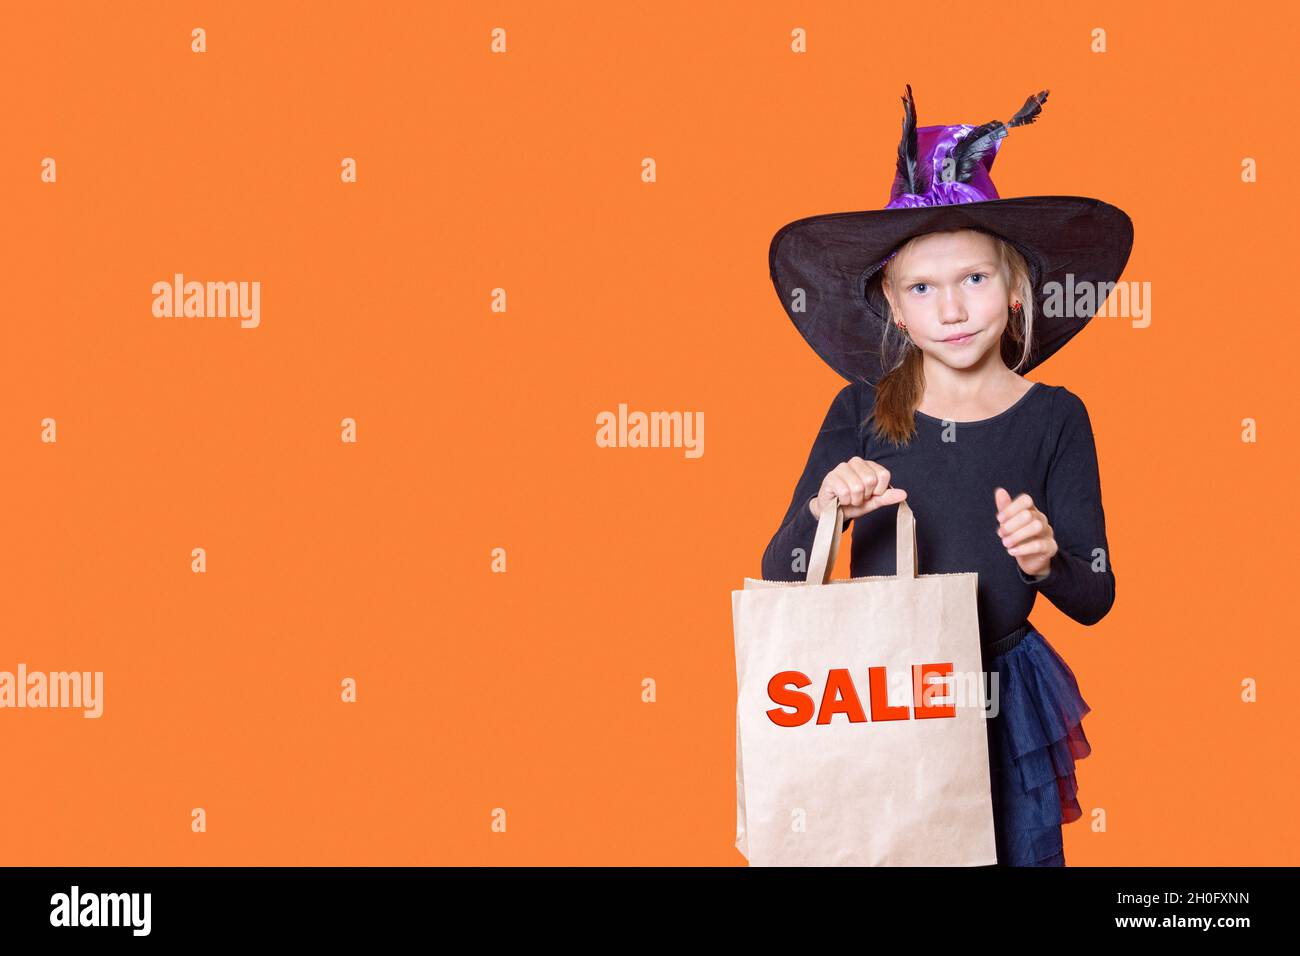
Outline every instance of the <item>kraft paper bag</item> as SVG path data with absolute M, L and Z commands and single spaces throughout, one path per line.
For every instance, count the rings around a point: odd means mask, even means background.
M 986 699 L 978 625 L 975 572 L 918 575 L 914 516 L 905 500 L 897 505 L 896 575 L 831 580 L 843 521 L 838 500 L 820 516 L 805 582 L 779 582 L 745 578 L 744 589 L 731 591 L 737 670 L 737 847 L 753 866 L 972 866 L 996 864 L 985 710 Z

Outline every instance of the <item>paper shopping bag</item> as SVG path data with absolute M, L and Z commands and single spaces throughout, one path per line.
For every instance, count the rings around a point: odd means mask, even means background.
M 897 506 L 896 575 L 831 580 L 843 521 L 838 501 L 822 511 L 804 582 L 775 582 L 748 578 L 732 595 L 737 671 L 737 847 L 754 866 L 792 865 L 974 866 L 996 864 L 982 666 L 974 572 L 918 575 L 914 515 L 905 500 Z

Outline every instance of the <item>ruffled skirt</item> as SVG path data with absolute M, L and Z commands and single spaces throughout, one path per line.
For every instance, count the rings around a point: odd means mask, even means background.
M 1082 817 L 1074 764 L 1092 752 L 1081 723 L 1090 708 L 1081 696 L 1075 675 L 1047 640 L 1033 626 L 1017 646 L 985 663 L 987 672 L 998 674 L 998 714 L 987 720 L 993 809 L 998 866 L 1065 866 L 1061 826 Z

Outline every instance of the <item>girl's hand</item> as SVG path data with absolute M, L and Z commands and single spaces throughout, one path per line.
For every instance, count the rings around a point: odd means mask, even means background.
M 1029 576 L 1042 576 L 1048 573 L 1051 559 L 1059 550 L 1050 524 L 1046 516 L 1036 508 L 1029 494 L 1022 494 L 1013 500 L 1006 490 L 1000 487 L 995 489 L 995 504 L 997 508 L 998 533 L 1007 552 L 1013 556 L 1024 573 Z
M 823 508 L 829 506 L 833 497 L 839 498 L 842 518 L 855 518 L 881 507 L 900 502 L 906 498 L 906 491 L 889 487 L 890 474 L 888 470 L 876 463 L 855 457 L 838 465 L 826 475 L 817 496 L 809 499 L 809 508 L 813 515 L 820 520 Z

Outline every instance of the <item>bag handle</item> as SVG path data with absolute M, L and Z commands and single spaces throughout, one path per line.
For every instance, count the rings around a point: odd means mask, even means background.
M 810 584 L 828 584 L 837 558 L 842 534 L 841 506 L 837 497 L 832 496 L 832 504 L 823 508 L 814 540 L 805 583 Z M 914 514 L 904 499 L 898 503 L 896 527 L 896 577 L 916 578 L 918 570 Z

